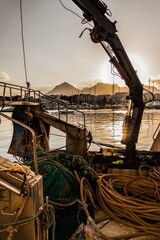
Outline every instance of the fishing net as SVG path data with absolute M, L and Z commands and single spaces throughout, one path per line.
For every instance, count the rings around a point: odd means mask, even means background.
M 56 240 L 66 240 L 70 238 L 70 237 L 81 223 L 86 224 L 87 218 L 80 199 L 80 188 L 79 183 L 73 172 L 76 171 L 80 177 L 85 176 L 94 184 L 96 179 L 96 174 L 94 174 L 88 165 L 87 161 L 80 156 L 77 156 L 71 153 L 63 152 L 46 151 L 48 152 L 38 152 L 38 168 L 39 172 L 43 177 L 43 187 L 44 197 L 49 196 L 49 203 L 55 207 L 56 227 L 55 236 Z M 25 164 L 30 165 L 33 169 L 33 165 L 32 156 L 28 155 L 26 161 L 25 159 Z M 94 211 L 92 205 L 88 205 L 88 210 L 93 217 Z M 52 239 L 51 232 L 50 234 L 50 240 Z

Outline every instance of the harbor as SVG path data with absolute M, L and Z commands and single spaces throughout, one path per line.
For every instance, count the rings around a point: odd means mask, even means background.
M 116 146 L 123 146 L 121 143 L 121 137 L 122 127 L 124 116 L 127 110 L 84 110 L 86 117 L 86 123 L 87 129 L 91 131 L 93 136 L 93 140 L 96 142 L 109 143 Z M 142 122 L 137 148 L 140 150 L 149 150 L 153 142 L 153 136 L 159 123 L 160 115 L 160 110 L 148 110 L 146 109 L 144 113 L 144 119 Z M 10 139 L 13 131 L 13 127 L 11 121 L 7 121 L 3 118 L 1 118 L 0 130 L 2 138 L 0 140 L 0 151 L 1 155 L 10 159 L 15 159 L 11 155 L 7 153 L 10 143 Z M 55 128 L 51 128 L 50 141 L 50 145 L 55 147 L 55 149 L 65 145 L 65 134 Z M 83 120 L 81 114 L 75 113 L 69 115 L 68 121 L 77 124 L 83 124 Z M 91 150 L 97 150 L 98 146 L 93 143 L 90 147 Z M 65 120 L 67 116 L 63 115 L 64 116 L 60 116 Z M 49 111 L 53 114 L 58 115 L 53 111 Z M 11 117 L 11 112 L 7 114 Z
M 23 172 L 27 177 L 34 176 L 28 181 L 36 181 L 40 190 L 40 201 L 38 201 L 39 207 L 32 212 L 22 211 L 19 207 L 11 202 L 10 204 L 14 206 L 15 212 L 19 219 L 13 223 L 13 219 L 4 224 L 0 223 L 2 234 L 2 239 L 8 235 L 7 230 L 4 226 L 13 226 L 12 237 L 21 238 L 22 231 L 26 231 L 29 226 L 32 230 L 32 235 L 36 240 L 35 223 L 36 218 L 39 222 L 39 230 L 44 235 L 43 239 L 54 239 L 58 240 L 63 239 L 82 239 L 87 234 L 91 233 L 91 239 L 124 239 L 158 239 L 159 236 L 157 215 L 151 214 L 155 207 L 159 206 L 158 202 L 155 204 L 154 195 L 156 181 L 152 184 L 148 176 L 152 170 L 154 175 L 158 173 L 159 159 L 159 153 L 154 146 L 155 140 L 159 133 L 159 117 L 160 111 L 153 109 L 145 109 L 139 137 L 139 146 L 136 147 L 136 164 L 131 166 L 127 164 L 125 157 L 125 150 L 121 140 L 124 119 L 126 114 L 126 110 L 87 110 L 82 112 L 78 110 L 76 114 L 62 114 L 51 111 L 50 112 L 40 108 L 36 99 L 32 98 L 27 100 L 11 101 L 7 101 L 7 103 L 15 106 L 13 113 L 4 113 L 1 111 L 1 154 L 1 169 L 2 179 L 1 184 L 3 191 L 10 190 L 13 196 L 16 195 L 20 207 L 22 202 L 18 199 L 17 194 L 26 201 L 26 205 L 22 205 L 25 209 L 32 201 L 33 196 L 29 194 L 29 185 L 19 188 L 19 184 L 14 187 L 15 174 Z M 136 182 L 134 188 L 128 189 L 127 196 L 123 195 L 117 186 L 115 190 L 110 182 L 115 181 L 122 182 L 122 189 L 127 183 Z M 7 221 L 11 219 L 8 207 L 4 207 L 2 202 L 2 216 L 7 215 Z M 135 206 L 131 208 L 128 194 L 141 195 L 140 199 L 136 197 L 132 197 L 132 204 Z M 148 209 L 151 213 L 146 216 L 146 221 L 142 225 L 138 225 Z M 132 217 L 126 213 L 122 214 L 121 208 L 134 215 L 136 212 L 136 218 Z M 119 194 L 121 202 L 113 197 L 113 194 Z M 137 206 L 145 209 L 144 213 L 136 210 Z M 146 190 L 144 194 L 141 188 L 148 188 L 153 190 Z M 153 218 L 156 223 L 147 225 Z M 20 176 L 16 175 L 16 181 L 21 181 Z M 19 229 L 18 234 L 14 231 L 16 225 Z M 42 190 L 42 181 L 41 174 L 43 177 L 43 193 Z M 32 191 L 36 193 L 36 184 Z M 26 234 L 26 239 L 28 240 L 30 235 Z M 116 230 L 121 228 L 121 234 Z M 136 185 L 141 191 L 137 192 Z M 118 202 L 120 207 L 115 209 Z M 31 216 L 25 217 L 26 212 Z M 103 189 L 107 181 L 107 188 Z M 123 209 L 124 201 L 126 202 L 125 208 Z M 12 156 L 11 162 L 8 153 Z M 47 223 L 50 227 L 44 228 Z M 97 191 L 96 196 L 94 193 L 95 188 Z M 10 181 L 11 187 L 6 181 Z M 25 221 L 25 228 L 22 226 Z M 35 176 L 31 171 L 35 171 Z M 42 193 L 45 197 L 43 201 Z M 157 231 L 153 233 L 153 228 Z M 27 88 L 23 88 L 24 92 Z M 7 176 L 9 172 L 9 180 Z M 112 215 L 110 211 L 114 211 Z M 43 218 L 43 226 L 41 222 Z
M 79 29 L 75 27 L 66 28 L 69 17 L 66 17 L 65 26 L 56 8 L 58 2 L 24 1 L 20 0 L 14 9 L 8 1 L 4 2 L 5 10 L 12 10 L 2 25 L 2 30 L 7 30 L 8 36 L 0 40 L 0 45 L 6 54 L 2 55 L 4 67 L 12 72 L 12 80 L 6 72 L 0 72 L 0 218 L 0 240 L 129 240 L 160 240 L 160 144 L 159 75 L 153 77 L 143 69 L 144 79 L 133 65 L 133 59 L 128 52 L 128 47 L 124 47 L 119 36 L 125 37 L 128 43 L 134 39 L 122 31 L 122 36 L 117 29 L 117 21 L 112 19 L 112 12 L 105 2 L 97 0 L 76 0 L 70 1 L 74 6 L 71 11 L 62 1 L 58 1 L 62 9 L 79 18 L 83 28 L 78 34 L 80 39 L 88 31 L 89 40 L 94 46 L 88 45 L 88 38 L 84 39 L 87 45 L 82 54 L 75 40 L 70 44 L 66 37 L 70 30 L 74 40 L 73 30 Z M 65 81 L 71 81 L 77 83 L 88 79 L 83 74 L 88 72 L 95 85 L 84 88 L 80 90 Z M 44 90 L 53 76 L 54 83 L 64 82 L 44 93 L 32 86 L 37 82 Z M 112 84 L 99 82 L 98 78 L 105 79 L 111 75 Z M 21 84 L 22 69 L 18 67 L 23 61 L 25 84 Z M 102 60 L 105 55 L 105 61 L 107 56 L 110 66 L 110 74 Z M 116 77 L 125 82 L 125 87 L 115 84 Z M 11 25 L 8 20 L 13 22 L 13 32 L 17 42 L 11 37 Z M 19 37 L 21 41 L 21 59 L 18 54 Z M 149 80 L 149 87 L 145 87 L 146 75 Z M 14 53 L 13 48 L 17 56 L 13 58 L 6 58 Z M 89 62 L 87 49 L 90 49 L 91 56 Z M 43 69 L 47 62 L 47 70 L 44 75 Z M 136 35 L 139 25 L 136 17 Z M 95 66 L 93 61 L 102 58 Z M 125 13 L 123 4 L 121 19 Z M 77 13 L 74 7 L 78 7 L 81 13 Z M 63 90 L 66 94 L 70 88 L 70 94 L 63 95 Z M 1 9 L 2 19 L 6 17 Z M 141 44 L 138 54 L 142 48 L 146 44 Z M 143 13 L 147 10 L 142 5 Z M 45 45 L 46 39 L 51 43 Z M 137 54 L 136 63 L 140 60 Z M 64 68 L 62 61 L 66 59 Z M 48 17 L 50 22 L 45 24 Z M 15 35 L 18 25 L 20 28 Z M 9 42 L 12 38 L 14 45 Z M 78 25 L 74 19 L 73 24 Z M 71 64 L 67 65 L 71 58 Z M 43 13 L 39 14 L 40 8 Z M 130 32 L 131 26 L 126 33 Z

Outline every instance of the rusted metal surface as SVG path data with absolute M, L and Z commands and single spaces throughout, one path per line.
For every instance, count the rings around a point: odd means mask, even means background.
M 32 140 L 31 142 L 32 146 L 33 157 L 34 161 L 34 169 L 37 176 L 38 174 L 38 169 L 37 160 L 36 145 L 36 136 L 34 130 L 22 122 L 17 120 L 17 119 L 12 118 L 0 112 L 0 115 L 13 122 L 13 124 L 18 124 L 16 125 L 20 126 L 29 132 Z M 20 143 L 22 140 L 23 139 L 20 139 Z M 23 137 L 23 132 L 22 135 Z M 12 143 L 10 144 L 12 145 Z M 12 148 L 12 146 L 10 147 Z M 14 155 L 16 155 L 15 153 Z
M 43 120 L 43 122 L 60 130 L 65 133 L 66 133 L 66 150 L 79 155 L 83 156 L 86 154 L 87 150 L 87 144 L 86 133 L 86 129 L 84 128 L 79 127 L 70 123 L 57 118 L 52 115 L 47 113 L 47 112 L 42 111 L 37 108 L 32 108 L 31 111 L 32 114 L 39 119 Z
M 35 118 L 28 109 L 28 106 L 26 109 L 23 105 L 22 107 L 16 107 L 13 112 L 12 117 L 14 119 L 26 125 L 31 128 L 32 131 L 34 131 L 36 139 L 35 140 L 35 148 L 41 150 L 47 149 L 48 151 L 49 146 L 48 142 L 49 134 L 49 127 L 46 123 L 44 127 L 42 123 L 38 120 L 40 119 Z M 33 146 L 33 138 L 31 132 L 24 126 L 19 125 L 17 122 L 13 122 L 13 127 L 14 129 L 11 143 L 8 152 L 9 153 L 17 156 L 24 157 L 27 152 L 32 152 L 34 151 Z
M 7 239 L 26 240 L 31 239 L 33 240 L 42 239 L 42 232 L 40 228 L 40 216 L 42 215 L 43 207 L 43 189 L 42 176 L 38 175 L 36 176 L 29 168 L 26 172 L 26 168 L 21 165 L 14 165 L 14 163 L 4 158 L 0 157 L 0 211 L 0 239 Z

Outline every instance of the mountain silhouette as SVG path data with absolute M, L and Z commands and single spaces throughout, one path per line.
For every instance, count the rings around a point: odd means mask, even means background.
M 127 86 L 121 87 L 117 84 L 112 85 L 114 84 L 104 83 L 100 82 L 91 87 L 86 87 L 82 89 L 81 90 L 66 82 L 64 82 L 50 90 L 52 91 L 47 92 L 47 95 L 63 95 L 70 96 L 78 94 L 83 94 L 100 95 L 110 94 L 111 95 L 117 92 L 127 92 L 129 91 Z M 160 90 L 154 87 L 154 92 L 160 93 Z M 148 86 L 144 86 L 145 88 L 149 90 L 149 88 Z
M 99 82 L 100 83 L 98 83 L 90 88 L 85 88 L 81 90 L 81 93 L 85 94 L 98 95 L 102 95 L 109 94 L 111 95 L 117 92 L 128 92 L 128 88 L 126 87 L 120 87 L 116 84 L 114 84 L 114 86 L 111 84 Z
M 70 84 L 66 82 L 61 83 L 63 84 L 58 85 L 46 94 L 49 95 L 64 95 L 69 96 L 74 95 L 79 93 L 79 89 L 76 88 Z

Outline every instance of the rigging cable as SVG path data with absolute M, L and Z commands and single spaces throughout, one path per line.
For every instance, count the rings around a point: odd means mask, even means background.
M 24 41 L 24 36 L 23 25 L 23 21 L 22 6 L 22 0 L 20 0 L 20 12 L 21 26 L 21 35 L 22 41 L 23 55 L 24 67 L 25 73 L 25 75 L 26 85 L 28 82 L 27 70 L 26 61 L 25 46 Z
M 59 1 L 63 8 L 72 13 L 78 17 L 82 20 L 81 23 L 84 24 L 86 23 L 92 27 L 93 27 L 92 24 L 91 24 L 87 21 L 88 22 L 84 21 L 84 18 L 83 18 L 78 14 L 72 10 L 66 7 L 61 0 L 59 0 Z
M 29 101 L 30 97 L 30 83 L 28 81 L 27 71 L 26 56 L 25 50 L 24 37 L 23 19 L 22 3 L 22 0 L 20 0 L 20 15 L 21 31 L 22 46 L 23 54 L 24 70 L 25 78 L 27 89 L 27 91 L 25 93 L 25 101 Z M 28 122 L 28 126 L 30 126 L 30 123 L 29 118 L 27 115 Z M 26 144 L 28 141 L 28 134 L 27 134 L 26 135 Z M 26 155 L 27 148 L 27 146 L 24 154 Z M 28 109 L 29 111 L 29 106 L 27 103 Z M 26 130 L 26 134 L 27 132 Z

